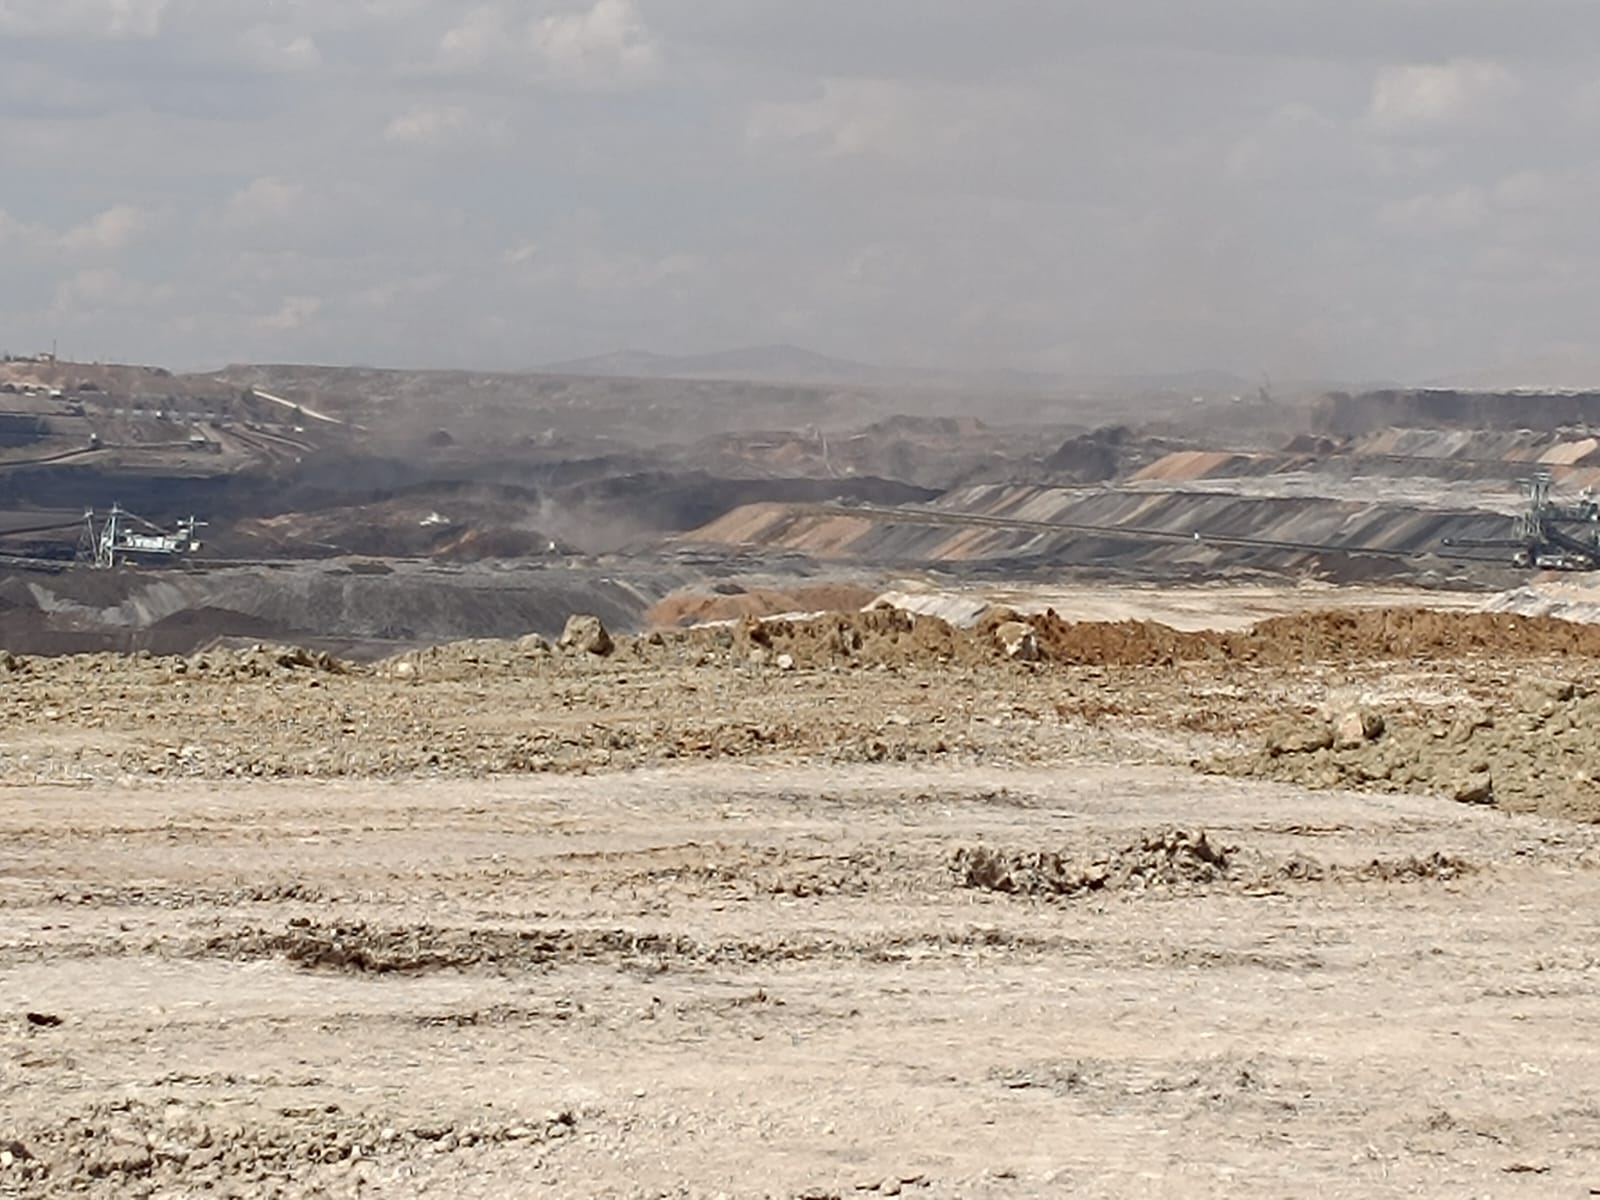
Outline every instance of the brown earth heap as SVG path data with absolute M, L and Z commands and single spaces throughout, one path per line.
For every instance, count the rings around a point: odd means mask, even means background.
M 679 636 L 701 644 L 726 644 L 731 637 L 742 646 L 791 656 L 799 665 L 824 665 L 841 661 L 893 666 L 910 662 L 974 665 L 1008 657 L 1000 630 L 1019 624 L 1032 627 L 1040 661 L 1051 664 L 1093 666 L 1158 666 L 1182 663 L 1227 662 L 1271 666 L 1420 658 L 1454 658 L 1487 655 L 1542 656 L 1558 654 L 1600 658 L 1600 626 L 1582 625 L 1547 617 L 1405 609 L 1341 610 L 1269 618 L 1244 631 L 1182 631 L 1150 621 L 1072 622 L 1053 612 L 1024 617 L 1006 608 L 990 609 L 972 630 L 960 630 L 939 619 L 882 606 L 868 611 L 832 613 L 813 618 L 747 619 L 732 635 L 727 629 L 689 630 Z

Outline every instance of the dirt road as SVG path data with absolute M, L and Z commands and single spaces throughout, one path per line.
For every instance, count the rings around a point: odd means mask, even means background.
M 1600 849 L 1595 829 L 1406 796 L 1353 796 L 1195 776 L 1174 767 L 698 764 L 597 776 L 472 780 L 98 783 L 0 790 L 0 1194 L 380 1196 L 1361 1196 L 1583 1196 L 1600 1187 L 1600 1049 L 1586 1031 L 1595 1001 Z M 953 866 L 981 845 L 1013 869 L 981 877 Z M 1207 830 L 1205 861 L 1190 840 L 1151 837 L 1173 827 Z

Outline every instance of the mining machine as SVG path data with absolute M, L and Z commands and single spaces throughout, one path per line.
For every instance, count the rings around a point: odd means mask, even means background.
M 84 513 L 82 534 L 79 544 L 79 556 L 101 570 L 112 568 L 125 561 L 169 562 L 199 551 L 203 547 L 196 532 L 207 524 L 191 516 L 170 532 L 124 509 L 118 504 L 114 504 L 97 527 L 95 511 L 91 509 Z
M 1512 537 L 1503 539 L 1447 539 L 1445 544 L 1456 547 L 1511 549 L 1513 565 L 1524 568 L 1572 571 L 1600 570 L 1600 501 L 1589 488 L 1582 492 L 1576 501 L 1564 503 L 1553 498 L 1553 481 L 1549 471 L 1542 471 L 1522 484 L 1528 504 L 1516 519 Z

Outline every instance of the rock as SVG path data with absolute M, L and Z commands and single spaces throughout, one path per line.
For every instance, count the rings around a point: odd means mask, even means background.
M 1350 710 L 1339 716 L 1334 722 L 1332 731 L 1334 747 L 1338 749 L 1357 749 L 1382 736 L 1385 728 L 1383 718 L 1375 713 L 1362 710 Z
M 565 651 L 602 657 L 608 656 L 616 649 L 611 635 L 598 617 L 586 614 L 575 614 L 569 618 L 558 644 L 561 649 Z
M 1519 689 L 1519 699 L 1524 707 L 1535 708 L 1542 702 L 1561 704 L 1569 702 L 1575 698 L 1577 691 L 1575 684 L 1569 680 L 1547 679 L 1533 679 L 1524 682 Z
M 1031 662 L 1038 662 L 1041 656 L 1036 634 L 1032 626 L 1023 621 L 1008 621 L 997 626 L 994 631 L 994 638 L 1007 657 L 1018 661 Z
M 552 654 L 552 647 L 546 639 L 535 633 L 531 633 L 517 640 L 514 645 L 517 652 L 525 657 L 534 658 L 543 658 Z
M 94 1156 L 87 1164 L 88 1175 L 102 1177 L 114 1174 L 130 1175 L 142 1173 L 149 1170 L 153 1161 L 149 1148 L 141 1142 L 132 1140 L 125 1142 L 113 1141 L 98 1148 Z
M 1459 803 L 1478 805 L 1486 805 L 1494 803 L 1494 791 L 1492 775 L 1486 771 L 1469 775 L 1457 783 L 1452 792 L 1452 798 Z
M 1335 742 L 1332 727 L 1323 721 L 1289 722 L 1268 735 L 1266 748 L 1269 755 L 1274 756 L 1308 754 L 1329 748 Z
M 779 655 L 776 661 L 776 665 L 780 671 L 788 672 L 794 670 L 796 666 L 795 660 L 792 655 L 786 653 Z

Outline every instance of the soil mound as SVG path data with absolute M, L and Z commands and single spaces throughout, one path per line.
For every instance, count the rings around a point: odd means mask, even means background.
M 1074 860 L 1071 856 L 1053 852 L 1007 853 L 979 846 L 956 851 L 952 865 L 958 884 L 968 888 L 1023 896 L 1076 897 L 1098 892 L 1206 885 L 1230 878 L 1235 848 L 1214 845 L 1203 830 L 1193 833 L 1171 830 L 1143 838 L 1126 847 Z
M 434 1155 L 501 1143 L 549 1144 L 570 1136 L 578 1121 L 570 1111 L 553 1112 L 542 1118 L 478 1124 L 459 1129 L 453 1122 L 413 1126 L 380 1113 L 347 1112 L 339 1104 L 285 1106 L 254 1124 L 245 1124 L 227 1107 L 208 1100 L 149 1103 L 137 1098 L 101 1102 L 64 1120 L 30 1131 L 26 1140 L 0 1139 L 0 1193 L 35 1195 L 199 1194 L 220 1190 L 258 1173 L 287 1179 L 294 1172 L 324 1172 L 327 1180 L 339 1179 L 352 1163 L 403 1159 L 425 1143 Z M 308 1194 L 327 1194 L 323 1186 L 312 1186 Z M 174 1075 L 171 1081 L 189 1083 L 193 1077 Z
M 929 666 L 982 661 L 995 657 L 972 637 L 937 618 L 915 614 L 885 606 L 861 612 L 832 613 L 806 618 L 745 619 L 733 637 L 735 648 L 756 659 L 787 657 L 794 666 L 822 666 L 840 662 L 886 667 Z M 691 630 L 686 636 L 694 640 L 723 641 L 727 630 Z
M 1288 722 L 1270 731 L 1260 749 L 1244 756 L 1223 756 L 1197 764 L 1206 772 L 1266 778 L 1320 788 L 1350 788 L 1389 792 L 1421 792 L 1446 796 L 1463 803 L 1491 805 L 1507 810 L 1600 823 L 1600 697 L 1565 682 L 1536 681 L 1511 692 L 1498 706 L 1431 718 L 1392 718 L 1370 725 L 1374 736 L 1353 738 L 1349 716 L 1333 721 L 1320 717 Z
M 748 617 L 761 618 L 785 613 L 838 611 L 845 612 L 867 606 L 876 598 L 877 592 L 857 584 L 827 583 L 784 589 L 753 588 L 707 594 L 694 591 L 676 592 L 660 601 L 647 612 L 646 621 L 650 626 L 662 628 L 683 627 L 718 621 L 734 621 Z
M 1453 881 L 1476 872 L 1474 863 L 1444 852 L 1350 864 L 1329 864 L 1301 853 L 1284 859 L 1272 859 L 1214 842 L 1207 832 L 1167 829 L 1119 847 L 1093 852 L 1006 852 L 982 846 L 960 848 L 950 859 L 951 872 L 958 887 L 1021 897 L 1072 899 L 1111 893 L 1162 891 L 1179 894 L 1218 887 L 1274 893 L 1291 884 L 1411 884 Z
M 1421 609 L 1331 610 L 1270 618 L 1246 630 L 1181 632 L 1152 622 L 1068 623 L 1051 612 L 1030 619 L 1046 661 L 1095 665 L 1161 665 L 1183 661 L 1226 660 L 1276 666 L 1326 662 L 1487 655 L 1543 656 L 1565 654 L 1600 657 L 1600 627 L 1581 625 L 1546 617 L 1521 618 L 1506 614 L 1443 612 Z
M 214 647 L 172 664 L 173 674 L 208 673 L 230 678 L 265 678 L 295 672 L 341 675 L 352 673 L 353 666 L 327 653 L 298 646 L 280 646 L 258 644 L 242 649 Z
M 1008 658 L 1047 664 L 1093 666 L 1161 666 L 1189 662 L 1231 662 L 1274 667 L 1328 663 L 1491 656 L 1540 657 L 1563 655 L 1600 658 L 1600 627 L 1574 624 L 1554 618 L 1406 609 L 1340 610 L 1271 618 L 1243 631 L 1182 631 L 1150 621 L 1071 622 L 1052 611 L 1026 617 L 1004 608 L 992 608 L 969 630 L 958 629 L 941 619 L 881 605 L 863 612 L 835 612 L 807 618 L 746 619 L 732 636 L 740 649 L 789 655 L 796 665 L 976 665 Z M 727 641 L 727 630 L 689 630 L 675 636 L 699 641 Z M 1020 626 L 1032 631 L 1031 647 L 1026 655 L 1016 653 Z

